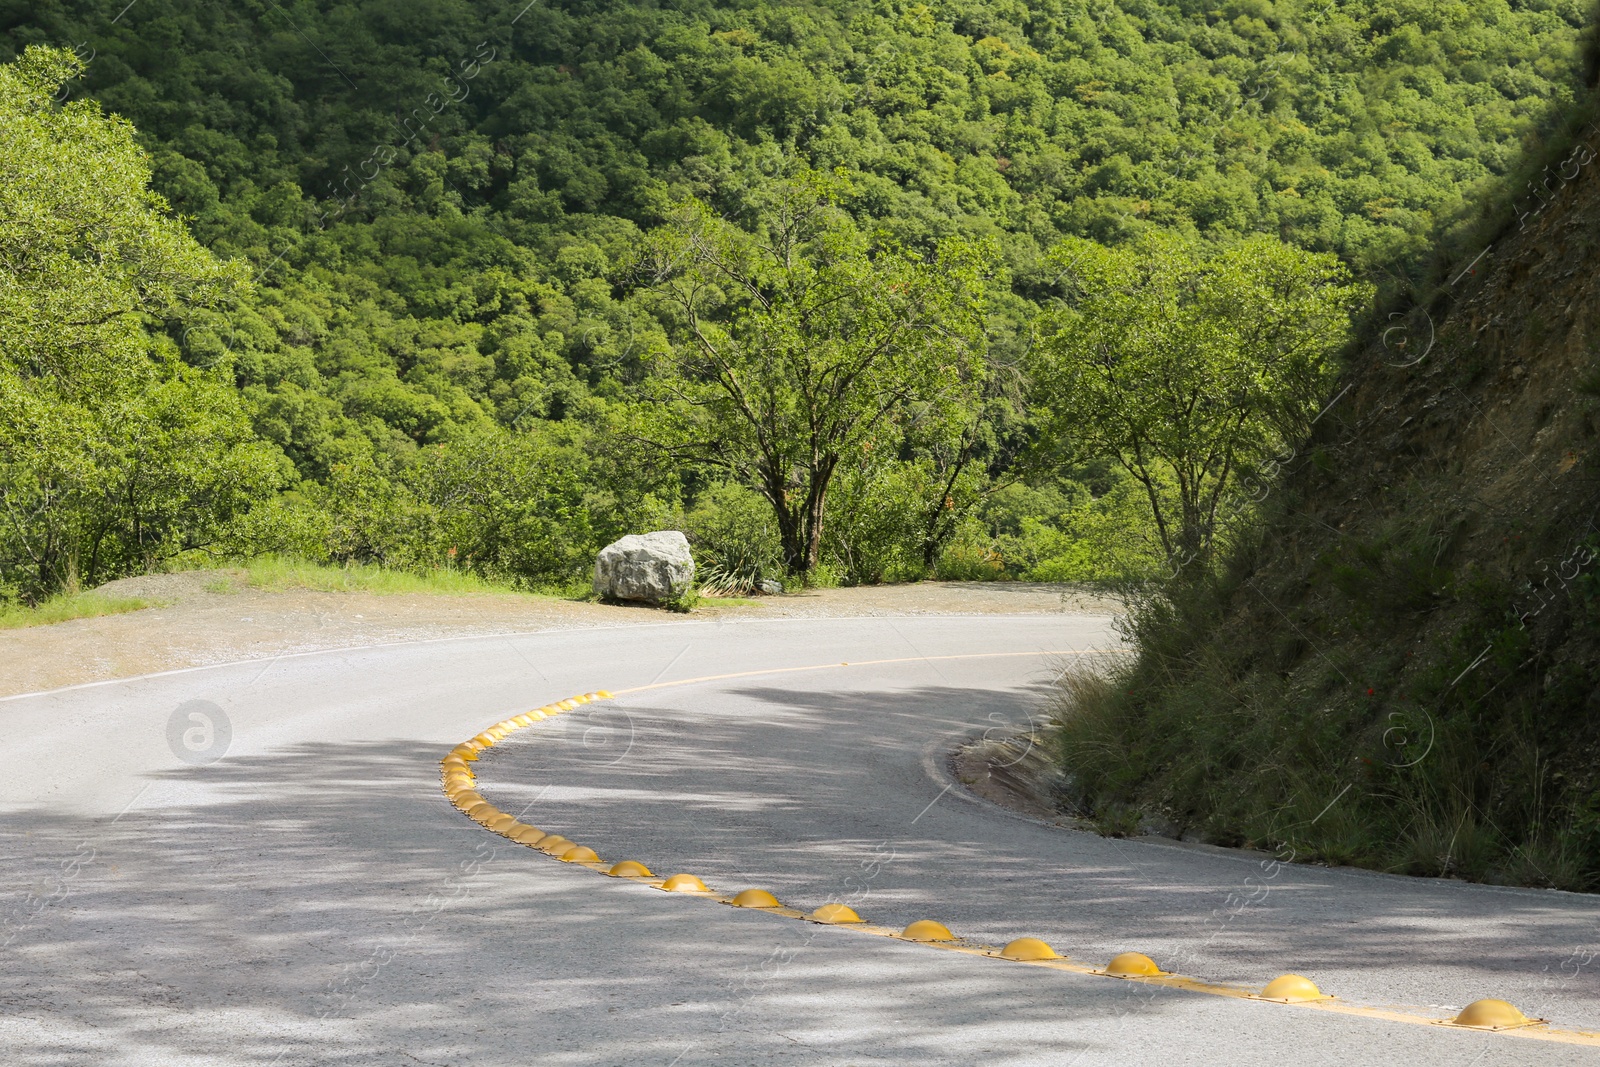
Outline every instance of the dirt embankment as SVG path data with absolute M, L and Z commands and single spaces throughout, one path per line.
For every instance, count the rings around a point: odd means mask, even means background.
M 100 588 L 109 595 L 150 599 L 164 605 L 129 613 L 0 632 L 0 696 L 166 670 L 313 650 L 469 635 L 642 624 L 679 624 L 718 618 L 845 617 L 935 614 L 1113 613 L 1116 604 L 1069 586 L 1025 583 L 941 583 L 806 591 L 728 605 L 710 599 L 687 615 L 649 608 L 600 604 L 524 595 L 384 594 L 298 590 L 271 592 L 245 586 L 235 571 L 198 571 L 125 579 Z

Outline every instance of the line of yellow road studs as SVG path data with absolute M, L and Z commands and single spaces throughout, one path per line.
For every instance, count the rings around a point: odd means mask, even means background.
M 901 929 L 872 926 L 844 903 L 827 903 L 809 913 L 784 906 L 772 893 L 755 887 L 730 896 L 715 894 L 695 874 L 679 873 L 659 880 L 646 865 L 630 859 L 608 865 L 593 850 L 556 834 L 549 834 L 493 807 L 476 790 L 476 777 L 471 766 L 482 752 L 521 728 L 613 695 L 604 689 L 553 703 L 503 720 L 452 749 L 441 761 L 442 788 L 452 804 L 468 817 L 490 831 L 555 858 L 615 877 L 635 880 L 667 892 L 689 894 L 736 907 L 855 930 L 943 949 L 1097 976 L 1159 984 L 1192 991 L 1272 1003 L 1305 1006 L 1408 1023 L 1423 1023 L 1570 1043 L 1600 1045 L 1600 1033 L 1548 1028 L 1548 1019 L 1530 1018 L 1505 1000 L 1484 999 L 1473 1002 L 1451 1019 L 1430 1018 L 1398 1011 L 1349 1004 L 1322 992 L 1311 980 L 1296 974 L 1284 974 L 1259 990 L 1202 981 L 1165 972 L 1148 956 L 1135 952 L 1122 952 L 1102 967 L 1089 967 L 1059 954 L 1043 940 L 1027 937 L 1015 939 L 998 950 L 957 937 L 944 924 L 931 920 L 918 920 Z

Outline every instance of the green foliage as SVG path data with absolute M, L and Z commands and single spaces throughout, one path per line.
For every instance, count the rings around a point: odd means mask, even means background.
M 720 483 L 703 490 L 687 514 L 683 525 L 696 559 L 696 583 L 706 595 L 725 597 L 759 590 L 763 580 L 779 580 L 783 571 L 780 545 L 770 506 L 756 494 L 736 484 Z
M 636 268 L 669 332 L 646 382 L 645 432 L 656 447 L 682 461 L 721 469 L 765 498 L 773 510 L 786 568 L 801 575 L 820 561 L 827 497 L 840 461 L 882 444 L 896 424 L 914 419 L 927 425 L 958 419 L 974 405 L 983 376 L 983 275 L 993 258 L 987 247 L 952 237 L 925 258 L 883 234 L 864 233 L 837 205 L 838 182 L 810 172 L 779 184 L 752 234 L 731 226 L 691 200 L 678 220 L 654 233 Z
M 701 602 L 701 595 L 696 589 L 691 587 L 683 592 L 666 598 L 659 602 L 662 607 L 672 612 L 687 614 L 692 612 Z
M 1071 482 L 1040 488 L 1017 486 L 1007 492 L 988 513 L 996 549 L 1015 577 L 1036 581 L 1110 584 L 1151 581 L 1164 573 L 1164 557 L 1143 488 L 1132 478 L 1118 471 L 1105 478 L 1098 496 L 1087 485 Z
M 841 465 L 830 502 L 830 521 L 824 543 L 826 558 L 834 563 L 839 581 L 849 585 L 921 580 L 930 570 L 923 558 L 924 502 L 931 493 L 927 463 L 884 462 L 874 457 L 881 449 L 862 452 L 856 462 Z
M 593 541 L 590 519 L 583 497 L 584 466 L 580 452 L 536 437 L 488 430 L 431 447 L 407 474 L 406 483 L 431 517 L 432 528 L 427 539 L 440 547 L 448 563 L 492 580 L 533 582 L 564 577 L 584 569 L 590 562 L 589 548 Z
M 1246 588 L 1239 575 L 1250 568 L 1251 551 L 1238 551 L 1235 572 L 1174 587 L 1137 605 L 1127 627 L 1141 654 L 1131 663 L 1109 664 L 1102 678 L 1070 680 L 1057 707 L 1059 757 L 1075 776 L 1081 806 L 1091 813 L 1135 807 L 1153 811 L 1217 844 L 1291 848 L 1297 858 L 1472 880 L 1586 889 L 1600 885 L 1594 799 L 1575 788 L 1583 779 L 1572 764 L 1585 758 L 1572 739 L 1592 736 L 1589 677 L 1543 656 L 1530 632 L 1499 606 L 1515 602 L 1510 588 L 1460 582 L 1432 585 L 1428 596 L 1448 599 L 1436 618 L 1460 620 L 1437 642 L 1396 649 L 1392 621 L 1359 600 L 1384 581 L 1406 584 L 1394 576 L 1408 568 L 1437 569 L 1415 553 L 1416 539 L 1398 536 L 1362 551 L 1366 569 L 1358 590 L 1296 608 L 1281 589 Z M 1273 635 L 1284 639 L 1275 658 L 1267 655 Z
M 490 426 L 420 450 L 411 464 L 394 476 L 385 476 L 370 459 L 333 468 L 326 487 L 314 487 L 310 513 L 298 512 L 310 534 L 302 548 L 321 545 L 310 553 L 333 562 L 423 571 L 459 570 L 489 581 L 539 589 L 567 584 L 591 563 L 596 528 L 587 491 L 588 457 L 576 444 L 549 435 L 512 433 Z M 285 525 L 298 526 L 297 517 L 288 517 Z
M 1331 356 L 1347 338 L 1350 316 L 1371 296 L 1331 254 L 1306 252 L 1268 237 L 1251 238 L 1210 252 L 1173 236 L 1151 234 L 1111 250 L 1087 241 L 1067 241 L 1054 255 L 1073 294 L 1038 362 L 1036 377 L 1060 436 L 1074 438 L 1087 457 L 1114 460 L 1145 490 L 1166 560 L 1175 575 L 1192 575 L 1207 565 L 1224 495 L 1236 478 L 1305 434 L 1333 379 Z
M 82 66 L 72 54 L 40 48 L 0 71 L 0 224 L 0 460 L 0 502 L 7 520 L 0 538 L 0 596 L 36 601 L 52 592 L 140 571 L 179 554 L 220 546 L 230 524 L 283 481 L 286 465 L 275 448 L 254 438 L 240 397 L 222 371 L 203 372 L 180 363 L 173 343 L 152 328 L 228 298 L 245 279 L 198 246 L 148 186 L 149 170 L 126 121 L 105 117 L 91 101 L 57 106 L 52 97 Z
M 1071 520 L 1034 517 L 1022 542 L 985 544 L 980 527 L 1019 526 L 986 502 L 1017 476 L 1028 445 L 1051 449 L 1016 377 L 1038 309 L 1063 294 L 1048 252 L 1068 236 L 1114 245 L 1157 231 L 1221 245 L 1258 232 L 1340 258 L 1363 278 L 1397 270 L 1498 176 L 1512 173 L 1528 139 L 1572 101 L 1584 9 L 1573 0 L 1519 7 L 1298 0 L 1218 12 L 1173 2 L 888 4 L 541 5 L 537 33 L 485 0 L 406 8 L 375 2 L 275 9 L 143 0 L 113 20 L 89 0 L 0 0 L 0 56 L 49 42 L 77 42 L 89 65 L 80 84 L 43 76 L 44 97 L 94 99 L 136 125 L 149 161 L 135 164 L 123 149 L 79 173 L 107 177 L 82 203 L 147 204 L 124 179 L 142 169 L 215 259 L 202 269 L 161 207 L 136 259 L 170 254 L 189 261 L 139 290 L 139 313 L 83 328 L 103 341 L 137 321 L 142 375 L 169 390 L 164 422 L 112 422 L 113 413 L 34 382 L 31 408 L 13 383 L 4 420 L 41 442 L 40 456 L 6 473 L 20 516 L 0 549 L 7 596 L 170 561 L 270 550 L 432 569 L 452 544 L 480 570 L 535 583 L 570 581 L 574 557 L 621 532 L 666 524 L 715 474 L 583 442 L 579 504 L 565 481 L 525 509 L 508 501 L 534 474 L 503 459 L 494 428 L 516 440 L 546 424 L 621 425 L 664 342 L 661 327 L 619 282 L 634 250 L 690 196 L 750 234 L 760 232 L 782 174 L 847 169 L 837 206 L 872 246 L 914 254 L 991 240 L 1005 269 L 985 279 L 987 372 L 969 383 L 975 394 L 926 420 L 917 409 L 874 439 L 875 457 L 849 445 L 834 493 L 849 526 L 800 552 L 845 581 L 1028 568 L 1012 558 L 1062 561 L 1038 574 L 1107 575 L 1113 567 L 1082 531 L 1116 513 L 1136 545 L 1149 526 L 1105 502 Z M 446 469 L 476 439 L 496 472 L 495 485 L 468 502 Z M 55 288 L 89 304 L 117 296 L 115 272 L 91 279 L 79 261 Z
M 161 602 L 147 598 L 110 596 L 91 591 L 83 593 L 59 594 L 46 598 L 31 606 L 0 604 L 0 629 L 15 629 L 79 619 L 99 617 L 130 612 L 161 606 Z
M 989 581 L 1006 578 L 1006 565 L 1002 555 L 990 546 L 981 525 L 975 523 L 960 527 L 939 555 L 933 576 L 940 580 L 953 581 Z
M 290 457 L 300 484 L 266 513 L 219 501 L 217 529 L 122 544 L 107 575 L 174 551 L 273 548 L 358 559 L 375 552 L 433 560 L 434 551 L 385 544 L 377 523 L 318 515 L 325 491 L 361 470 L 366 498 L 403 519 L 415 494 L 406 473 L 432 447 L 495 425 L 520 434 L 543 422 L 620 423 L 661 331 L 617 283 L 632 250 L 688 196 L 754 232 L 776 176 L 804 166 L 853 174 L 839 204 L 861 227 L 924 253 L 951 239 L 995 241 L 1009 281 L 988 281 L 988 360 L 994 369 L 1019 363 L 1037 309 L 1061 293 L 1047 253 L 1065 236 L 1112 244 L 1155 230 L 1221 243 L 1265 231 L 1305 249 L 1337 253 L 1361 277 L 1387 276 L 1522 157 L 1526 142 L 1572 101 L 1585 7 L 1571 0 L 1530 5 L 1294 1 L 1215 11 L 1184 3 L 976 0 L 932 6 L 830 2 L 773 7 L 716 0 L 694 5 L 548 3 L 513 27 L 504 6 L 476 0 L 401 8 L 379 2 L 261 7 L 144 0 L 113 18 L 90 0 L 0 0 L 0 56 L 42 43 L 81 42 L 86 78 L 46 95 L 94 98 L 138 126 L 156 185 L 203 245 L 259 277 L 254 294 L 219 286 L 162 322 L 181 361 L 238 390 L 257 435 Z M 1016 476 L 1012 465 L 1038 427 L 1017 403 L 929 437 L 906 422 L 881 445 L 898 462 L 925 464 L 921 546 L 865 551 L 903 562 L 854 568 L 856 574 L 933 572 L 983 500 Z M 595 539 L 664 521 L 707 477 L 691 468 L 651 468 L 615 455 L 596 458 L 583 475 Z M 978 384 L 986 398 L 1022 396 L 998 371 Z M 7 582 L 48 589 L 71 565 L 21 582 L 8 556 Z M 886 499 L 914 479 L 883 464 Z M 248 499 L 274 478 L 249 480 Z
M 260 555 L 224 573 L 222 592 L 233 592 L 232 578 L 236 576 L 245 586 L 272 592 L 306 589 L 321 592 L 357 592 L 384 595 L 422 594 L 454 595 L 523 595 L 512 585 L 487 581 L 469 572 L 445 568 L 422 571 L 393 569 L 371 564 L 348 563 L 340 565 L 315 564 L 303 559 L 273 555 Z

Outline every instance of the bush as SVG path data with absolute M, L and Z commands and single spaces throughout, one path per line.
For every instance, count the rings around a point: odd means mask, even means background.
M 974 515 L 960 525 L 940 555 L 934 573 L 946 580 L 986 580 L 999 578 L 1046 582 L 1083 582 L 1102 583 L 1145 580 L 1160 572 L 1160 549 L 1139 486 L 1126 476 L 1115 476 L 1095 495 L 1086 484 L 1069 480 L 1047 485 L 1011 484 L 992 494 Z
M 955 581 L 986 581 L 1008 578 L 1006 561 L 982 521 L 973 519 L 961 525 L 940 555 L 935 567 L 934 576 L 940 580 Z
M 719 483 L 701 492 L 684 519 L 684 527 L 695 556 L 697 581 L 703 593 L 710 596 L 731 596 L 758 590 L 763 579 L 777 579 L 782 572 L 780 543 L 771 507 L 754 492 L 732 483 Z
M 923 516 L 927 491 L 926 472 L 914 463 L 889 463 L 842 469 L 835 477 L 824 534 L 823 557 L 832 565 L 842 584 L 853 585 L 921 580 L 928 572 L 923 560 Z

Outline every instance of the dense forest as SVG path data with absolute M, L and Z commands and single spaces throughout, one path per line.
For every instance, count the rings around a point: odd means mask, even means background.
M 935 576 L 1094 579 L 1157 574 L 1223 532 L 1214 514 L 1231 465 L 1182 481 L 1179 460 L 1130 463 L 1122 445 L 1087 431 L 1095 410 L 1066 381 L 1086 320 L 1158 322 L 1186 296 L 1146 284 L 1164 270 L 1211 294 L 1188 338 L 1215 340 L 1229 301 L 1262 298 L 1257 262 L 1288 264 L 1304 282 L 1318 349 L 1283 371 L 1293 404 L 1262 395 L 1261 416 L 1224 443 L 1229 465 L 1275 447 L 1313 412 L 1349 323 L 1397 288 L 1574 99 L 1587 6 L 1575 0 L 1371 0 L 815 2 L 242 2 L 140 0 L 128 5 L 0 1 L 7 142 L 0 146 L 0 409 L 0 597 L 25 600 L 149 568 L 262 552 L 425 569 L 451 566 L 541 589 L 571 584 L 614 535 L 675 524 L 689 531 L 708 575 L 862 582 Z M 746 436 L 706 389 L 725 357 L 770 372 L 779 339 L 811 336 L 827 292 L 884 295 L 831 334 L 826 376 L 849 364 L 873 315 L 903 358 L 828 435 L 773 417 Z M 805 377 L 772 372 L 763 386 L 776 409 L 813 395 Z M 728 295 L 740 283 L 789 301 L 746 306 Z M 804 262 L 761 262 L 784 232 Z M 809 452 L 770 448 L 772 434 L 808 433 Z M 699 321 L 718 321 L 722 347 L 690 343 Z M 1085 298 L 1143 284 L 1144 302 Z

